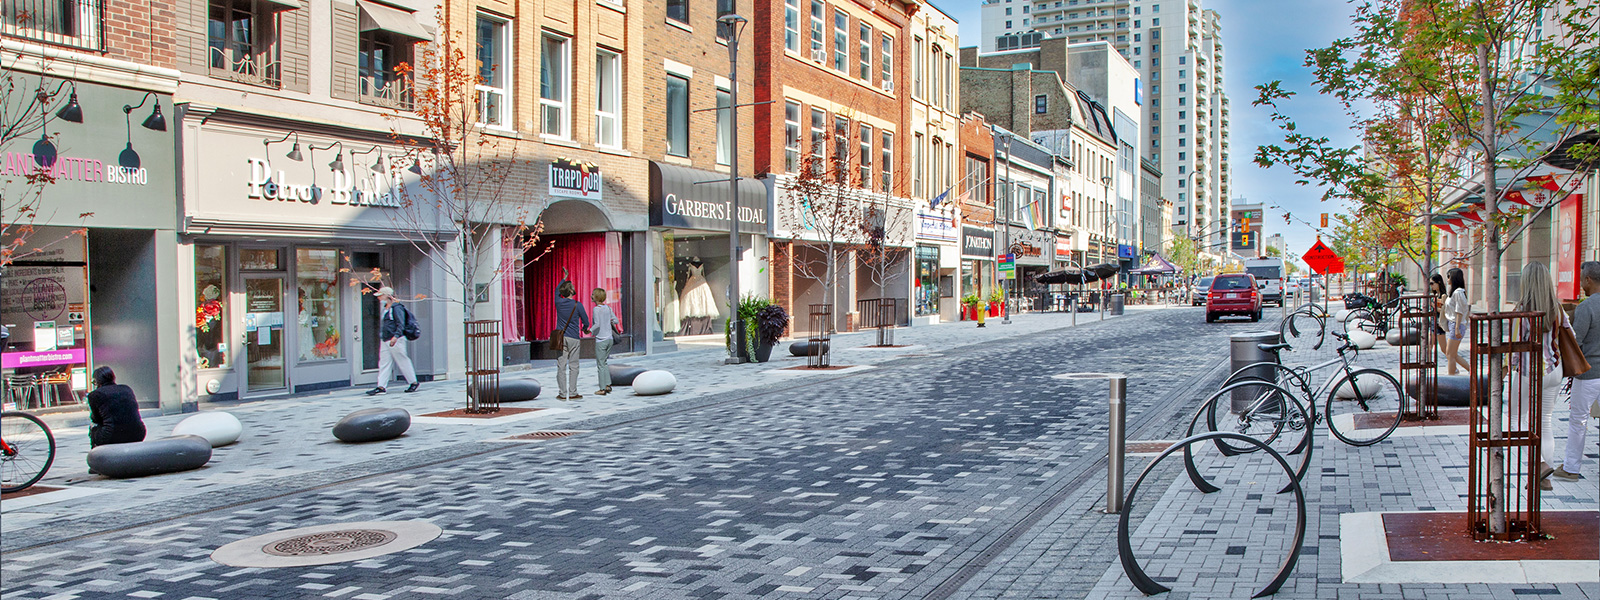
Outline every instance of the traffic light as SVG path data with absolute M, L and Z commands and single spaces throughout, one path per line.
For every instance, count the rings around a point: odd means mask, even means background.
M 1325 228 L 1329 226 L 1329 217 L 1328 213 L 1322 213 L 1320 219 L 1321 227 Z

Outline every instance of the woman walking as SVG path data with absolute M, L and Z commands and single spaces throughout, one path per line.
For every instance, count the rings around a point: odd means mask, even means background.
M 556 317 L 560 326 L 558 330 L 563 339 L 562 344 L 558 352 L 557 365 L 558 400 L 572 400 L 581 399 L 582 395 L 577 392 L 579 371 L 579 353 L 581 346 L 581 336 L 589 330 L 589 316 L 580 303 L 572 298 L 575 293 L 575 285 L 569 280 L 564 278 L 557 286 L 558 297 L 555 301 Z
M 1445 306 L 1448 296 L 1448 288 L 1443 275 L 1434 272 L 1429 281 L 1429 294 L 1433 302 L 1433 306 L 1436 316 L 1436 320 L 1434 324 L 1434 336 L 1438 352 L 1445 353 L 1446 341 L 1445 335 L 1448 323 L 1444 311 Z
M 1445 354 L 1449 364 L 1448 375 L 1456 375 L 1459 367 L 1470 372 L 1470 365 L 1459 355 L 1459 348 L 1469 329 L 1470 304 L 1465 291 L 1464 272 L 1458 268 L 1453 268 L 1448 272 L 1449 288 L 1449 296 L 1444 305 L 1444 317 L 1447 321 Z
M 1540 262 L 1528 262 L 1522 269 L 1520 282 L 1521 294 L 1515 310 L 1519 312 L 1536 312 L 1544 315 L 1540 331 L 1532 332 L 1541 342 L 1542 372 L 1530 373 L 1530 362 L 1524 354 L 1513 354 L 1511 426 L 1525 428 L 1532 424 L 1526 421 L 1528 416 L 1537 416 L 1542 434 L 1539 447 L 1542 460 L 1538 463 L 1536 476 L 1541 490 L 1553 489 L 1547 478 L 1555 471 L 1545 462 L 1555 455 L 1554 434 L 1551 423 L 1556 397 L 1562 386 L 1563 375 L 1556 343 L 1556 328 L 1571 326 L 1562 308 L 1548 268 Z M 1527 378 L 1536 376 L 1542 378 L 1538 407 L 1527 407 Z M 1529 415 L 1532 410 L 1538 410 L 1538 415 Z
M 622 329 L 612 308 L 605 304 L 608 292 L 601 288 L 594 288 L 591 297 L 595 305 L 593 309 L 592 329 L 595 342 L 595 355 L 599 386 L 596 395 L 608 395 L 612 389 L 608 363 L 609 354 L 614 342 L 614 334 L 622 334 Z

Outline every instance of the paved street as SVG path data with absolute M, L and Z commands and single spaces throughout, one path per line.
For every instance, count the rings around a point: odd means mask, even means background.
M 874 368 L 799 376 L 771 369 L 796 364 L 721 366 L 713 349 L 623 360 L 677 371 L 680 390 L 665 397 L 587 397 L 581 403 L 532 402 L 548 410 L 478 423 L 419 422 L 401 439 L 356 447 L 332 442 L 325 429 L 345 411 L 378 403 L 427 412 L 456 404 L 443 382 L 420 394 L 368 399 L 357 392 L 228 406 L 250 429 L 238 445 L 219 449 L 211 465 L 197 472 L 116 482 L 82 475 L 81 449 L 69 447 L 47 483 L 103 493 L 5 511 L 3 589 L 5 598 L 564 598 L 1029 598 L 1138 597 L 1116 563 L 1115 517 L 1096 512 L 1104 502 L 1105 383 L 1069 383 L 1049 376 L 1076 371 L 1129 372 L 1129 439 L 1174 439 L 1223 374 L 1227 334 L 1261 328 L 1242 321 L 1205 325 L 1198 309 L 1132 309 L 1127 316 L 1069 328 L 1067 315 L 1024 315 L 1011 326 L 958 324 L 902 330 L 897 350 L 864 349 L 868 335 L 840 336 L 835 362 Z M 1267 580 L 1280 557 L 1285 501 L 1260 491 L 1278 479 L 1245 467 L 1205 463 L 1226 491 L 1201 499 L 1169 468 L 1141 491 L 1139 534 L 1149 572 L 1177 590 L 1172 597 L 1245 597 Z M 1338 514 L 1352 510 L 1451 505 L 1459 483 L 1431 483 L 1400 500 L 1386 491 L 1408 486 L 1407 474 L 1464 461 L 1464 441 L 1418 436 L 1353 450 L 1322 438 L 1308 487 L 1313 515 L 1306 553 L 1284 593 L 1293 597 L 1403 597 L 1396 585 L 1339 584 Z M 209 557 L 223 543 L 285 529 L 337 523 L 406 520 L 432 521 L 444 534 L 411 550 L 345 564 L 275 569 L 223 567 Z M 1558 586 L 1420 586 L 1404 597 L 1510 597 L 1524 588 L 1571 597 L 1600 597 L 1596 583 Z M 1594 507 L 1592 462 L 1583 487 L 1559 488 L 1561 507 Z M 538 430 L 580 431 L 568 437 L 519 443 L 502 438 Z M 1362 364 L 1393 363 L 1392 349 L 1363 354 Z M 1405 456 L 1405 472 L 1369 468 Z M 177 417 L 161 417 L 150 428 L 161 434 Z M 1143 463 L 1131 460 L 1129 482 Z

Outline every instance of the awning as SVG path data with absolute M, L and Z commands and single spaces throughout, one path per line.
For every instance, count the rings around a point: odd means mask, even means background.
M 1131 270 L 1130 273 L 1138 275 L 1144 275 L 1174 273 L 1178 271 L 1178 268 L 1158 254 L 1154 254 L 1152 259 L 1142 267 Z
M 651 161 L 649 165 L 650 211 L 651 226 L 724 232 L 730 229 L 730 215 L 736 215 L 740 223 L 741 233 L 770 233 L 768 190 L 762 182 L 751 178 L 740 178 L 738 182 L 739 197 L 737 211 L 733 206 L 727 174 L 708 171 Z
M 302 8 L 302 6 L 299 0 L 264 0 L 265 3 L 275 10 L 294 10 Z
M 433 41 L 434 35 L 419 23 L 411 12 L 372 2 L 357 0 L 357 4 L 360 10 L 359 27 L 361 32 L 378 30 L 419 41 Z

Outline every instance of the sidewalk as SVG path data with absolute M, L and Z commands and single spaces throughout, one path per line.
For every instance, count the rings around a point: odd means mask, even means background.
M 237 444 L 215 449 L 209 465 L 195 471 L 129 480 L 113 480 L 86 473 L 87 426 L 52 418 L 58 449 L 53 468 L 39 485 L 65 488 L 57 491 L 9 499 L 0 504 L 0 533 L 6 534 L 0 548 L 10 550 L 262 499 L 307 489 L 493 451 L 509 442 L 502 438 L 538 431 L 584 430 L 737 399 L 749 395 L 839 378 L 878 365 L 1071 326 L 1071 313 L 1032 313 L 1013 316 L 1010 326 L 992 318 L 984 328 L 965 322 L 897 329 L 894 336 L 899 348 L 866 348 L 876 340 L 874 331 L 835 335 L 832 362 L 836 366 L 855 365 L 860 369 L 806 372 L 782 369 L 806 364 L 803 357 L 788 357 L 787 341 L 774 349 L 772 363 L 725 365 L 723 347 L 684 344 L 679 352 L 613 360 L 618 364 L 673 371 L 679 382 L 675 391 L 664 396 L 637 396 L 622 386 L 606 397 L 586 393 L 581 401 L 556 401 L 553 365 L 509 374 L 506 379 L 536 378 L 544 388 L 538 399 L 503 406 L 538 410 L 490 419 L 440 419 L 420 416 L 463 407 L 462 381 L 432 381 L 411 395 L 395 391 L 373 398 L 358 389 L 272 400 L 203 404 L 201 410 L 226 410 L 241 419 L 245 432 Z M 406 408 L 413 416 L 412 428 L 400 439 L 361 445 L 340 444 L 330 433 L 333 423 L 352 410 L 379 406 Z M 186 414 L 147 417 L 149 439 L 164 437 Z M 581 392 L 597 386 L 592 360 L 581 365 Z M 1101 317 L 1087 313 L 1078 315 L 1079 327 L 1093 327 Z M 1128 307 L 1131 317 L 1165 307 Z

